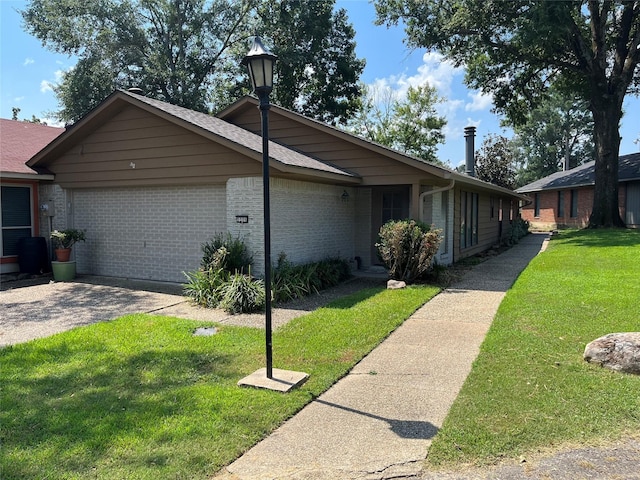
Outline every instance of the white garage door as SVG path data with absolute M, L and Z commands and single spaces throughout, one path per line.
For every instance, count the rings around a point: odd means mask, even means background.
M 216 233 L 226 231 L 226 198 L 224 186 L 198 186 L 194 187 L 166 187 L 83 189 L 74 190 L 71 212 L 74 228 L 86 229 L 87 242 L 75 245 L 78 273 L 173 282 L 185 282 L 184 272 L 198 269 L 202 255 L 201 245 Z

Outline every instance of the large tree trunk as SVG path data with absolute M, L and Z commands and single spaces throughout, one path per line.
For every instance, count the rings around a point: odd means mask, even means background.
M 613 228 L 626 227 L 619 212 L 618 190 L 619 186 L 618 179 L 620 138 L 619 133 L 619 124 L 622 114 L 622 101 L 618 102 L 612 95 L 607 98 L 602 98 L 598 105 L 591 104 L 594 120 L 595 168 L 595 183 L 593 207 L 589 222 L 589 228 Z

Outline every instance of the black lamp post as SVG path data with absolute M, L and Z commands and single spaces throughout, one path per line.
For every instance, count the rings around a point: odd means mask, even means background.
M 264 275 L 266 311 L 265 317 L 266 343 L 266 378 L 273 379 L 272 354 L 272 319 L 271 296 L 271 264 L 270 219 L 269 167 L 269 159 L 268 144 L 269 140 L 268 125 L 268 112 L 270 108 L 269 95 L 273 88 L 273 79 L 274 65 L 277 57 L 266 49 L 257 35 L 252 47 L 241 63 L 247 66 L 254 90 L 260 101 L 259 108 L 261 112 L 262 122 L 263 178 L 264 236 Z

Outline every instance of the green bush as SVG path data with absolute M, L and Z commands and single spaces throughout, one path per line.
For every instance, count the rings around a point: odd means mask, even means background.
M 251 277 L 249 264 L 251 259 L 241 239 L 234 239 L 229 236 L 218 235 L 209 242 L 203 245 L 202 267 L 195 272 L 185 273 L 188 281 L 183 287 L 184 294 L 196 304 L 209 308 L 222 308 L 229 313 L 250 313 L 263 309 L 265 302 L 265 290 L 263 281 Z M 343 259 L 329 259 L 319 262 L 303 265 L 295 265 L 288 261 L 285 254 L 281 254 L 272 274 L 272 297 L 275 302 L 284 302 L 303 297 L 326 288 L 336 285 L 350 276 L 349 264 Z M 250 274 L 243 274 L 245 266 Z
M 517 244 L 521 238 L 525 237 L 529 233 L 529 229 L 530 225 L 528 221 L 524 220 L 520 217 L 517 217 L 513 222 L 507 239 L 506 244 L 510 246 Z
M 272 281 L 273 298 L 275 302 L 284 302 L 303 297 L 338 284 L 350 277 L 350 271 L 348 263 L 341 259 L 328 259 L 314 263 L 295 265 L 288 261 L 285 254 L 281 252 L 276 266 L 273 270 Z
M 221 268 L 230 273 L 241 272 L 246 272 L 254 260 L 242 238 L 238 237 L 234 238 L 230 233 L 218 233 L 212 239 L 201 246 L 203 254 L 201 265 L 203 269 L 208 270 L 212 268 Z M 220 255 L 222 251 L 225 255 Z
M 259 311 L 263 309 L 265 305 L 265 289 L 263 280 L 254 279 L 249 275 L 236 272 L 223 284 L 220 290 L 222 297 L 219 306 L 227 312 L 231 314 L 242 313 L 249 313 Z
M 220 268 L 216 270 L 212 268 L 207 270 L 202 269 L 192 272 L 184 273 L 188 281 L 183 287 L 184 294 L 192 300 L 195 304 L 209 308 L 217 308 L 223 296 L 221 289 L 229 278 L 229 273 Z
M 391 278 L 411 283 L 429 270 L 442 240 L 441 229 L 432 229 L 426 224 L 412 220 L 392 221 L 383 225 L 379 233 L 379 242 L 375 245 L 382 261 L 388 269 Z

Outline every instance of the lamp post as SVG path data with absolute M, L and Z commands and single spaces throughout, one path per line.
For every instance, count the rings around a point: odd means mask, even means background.
M 277 57 L 266 49 L 257 35 L 252 47 L 241 63 L 248 68 L 254 91 L 260 100 L 259 107 L 262 119 L 262 147 L 263 181 L 264 235 L 264 275 L 266 312 L 265 317 L 266 343 L 266 369 L 261 369 L 239 381 L 237 385 L 270 389 L 282 392 L 287 392 L 305 382 L 310 376 L 306 373 L 272 368 L 272 318 L 271 295 L 271 256 L 270 221 L 269 168 L 269 158 L 268 145 L 269 141 L 268 126 L 269 96 L 273 87 L 274 64 Z
M 273 379 L 272 354 L 272 318 L 271 295 L 271 264 L 270 219 L 269 162 L 268 145 L 269 141 L 268 124 L 268 112 L 270 108 L 269 96 L 273 88 L 273 79 L 274 65 L 277 57 L 266 49 L 257 35 L 252 47 L 246 56 L 242 59 L 242 64 L 247 66 L 254 90 L 260 101 L 259 107 L 262 119 L 263 206 L 264 212 L 264 274 L 265 296 L 266 364 L 266 378 Z

